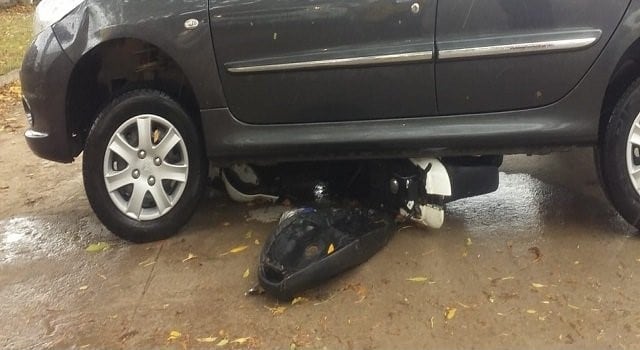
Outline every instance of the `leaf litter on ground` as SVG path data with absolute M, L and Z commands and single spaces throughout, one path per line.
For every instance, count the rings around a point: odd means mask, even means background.
M 248 248 L 250 246 L 245 245 L 241 245 L 243 246 L 240 246 L 233 248 L 227 252 L 226 252 L 220 255 L 223 256 L 230 254 L 236 254 L 242 252 Z
M 172 330 L 169 334 L 167 341 L 173 341 L 178 339 L 182 337 L 182 334 L 178 331 Z
M 189 253 L 187 257 L 181 261 L 184 263 L 187 262 L 191 260 L 197 259 L 199 257 L 192 253 Z
M 99 242 L 97 243 L 93 243 L 88 246 L 87 246 L 86 250 L 87 252 L 96 253 L 103 252 L 109 249 L 110 247 L 109 243 L 103 242 Z

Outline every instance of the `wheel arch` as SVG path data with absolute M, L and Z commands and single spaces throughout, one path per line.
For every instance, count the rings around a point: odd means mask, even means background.
M 190 80 L 174 58 L 159 47 L 144 40 L 128 37 L 121 37 L 102 42 L 81 56 L 75 64 L 69 80 L 66 102 L 67 114 L 67 124 L 73 140 L 72 150 L 75 157 L 83 150 L 87 134 L 98 114 L 114 97 L 131 90 L 139 88 L 148 88 L 163 91 L 176 101 L 189 113 L 196 125 L 200 126 L 200 104 Z
M 631 85 L 640 75 L 640 38 L 638 38 L 628 47 L 617 63 L 610 77 L 602 103 L 601 115 L 599 129 L 599 139 L 601 141 L 612 113 L 619 100 Z

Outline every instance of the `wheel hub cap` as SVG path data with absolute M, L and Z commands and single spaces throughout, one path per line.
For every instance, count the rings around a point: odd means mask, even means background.
M 188 177 L 189 163 L 186 145 L 178 130 L 168 121 L 160 116 L 152 115 L 140 115 L 130 119 L 121 125 L 112 137 L 105 152 L 104 166 L 103 173 L 107 191 L 113 202 L 120 211 L 131 218 L 141 221 L 154 220 L 163 216 L 173 208 L 183 194 Z

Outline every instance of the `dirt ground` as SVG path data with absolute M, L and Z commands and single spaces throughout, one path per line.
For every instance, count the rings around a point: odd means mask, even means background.
M 103 228 L 92 212 L 84 195 L 79 162 L 68 166 L 41 160 L 31 153 L 22 139 L 23 117 L 18 105 L 3 111 L 4 126 L 0 132 L 0 264 L 0 345 L 6 348 L 167 348 L 171 349 L 234 348 L 295 349 L 303 348 L 352 349 L 424 348 L 445 349 L 640 349 L 640 285 L 634 275 L 640 270 L 640 238 L 614 211 L 598 187 L 589 149 L 541 157 L 507 157 L 498 193 L 450 204 L 444 228 L 435 232 L 411 228 L 401 229 L 386 248 L 367 263 L 307 293 L 295 305 L 281 304 L 266 296 L 246 297 L 243 293 L 255 283 L 255 271 L 261 244 L 276 225 L 254 219 L 267 219 L 282 208 L 238 205 L 222 197 L 209 196 L 180 236 L 158 243 L 137 246 L 120 241 Z M 86 247 L 104 241 L 110 248 L 100 252 L 89 252 Z M 248 247 L 237 253 L 224 254 L 239 245 Z

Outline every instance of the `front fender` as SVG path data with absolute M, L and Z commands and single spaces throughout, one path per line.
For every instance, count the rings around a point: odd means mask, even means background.
M 156 46 L 176 62 L 188 78 L 200 105 L 200 110 L 226 106 L 218 73 L 209 25 L 207 0 L 189 0 L 175 1 L 153 0 L 124 1 L 118 0 L 87 0 L 62 20 L 53 26 L 53 30 L 64 51 L 73 62 L 77 62 L 87 53 L 100 44 L 111 40 L 127 38 L 140 40 Z M 185 21 L 189 19 L 197 19 L 200 24 L 194 29 L 185 29 Z

